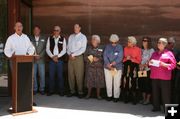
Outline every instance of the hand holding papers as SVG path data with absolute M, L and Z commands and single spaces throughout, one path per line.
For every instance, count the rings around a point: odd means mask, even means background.
M 89 55 L 88 58 L 91 63 L 93 62 L 93 55 Z
M 111 71 L 112 76 L 114 77 L 117 73 L 117 69 L 116 68 L 112 68 Z
M 157 60 L 152 59 L 149 63 L 150 66 L 159 67 L 160 66 L 160 62 L 161 61 Z

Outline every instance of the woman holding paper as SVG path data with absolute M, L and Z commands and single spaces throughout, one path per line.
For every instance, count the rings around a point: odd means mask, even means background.
M 151 70 L 150 78 L 152 79 L 152 87 L 153 105 L 153 112 L 160 111 L 160 99 L 162 99 L 163 106 L 164 108 L 165 104 L 170 104 L 171 102 L 171 77 L 172 71 L 176 66 L 176 60 L 172 52 L 165 49 L 168 43 L 166 38 L 160 38 L 158 41 L 158 51 L 154 52 L 152 55 L 151 59 L 149 63 Z
M 103 61 L 103 48 L 99 45 L 100 43 L 100 37 L 97 35 L 93 35 L 92 38 L 90 46 L 88 47 L 86 51 L 84 57 L 85 55 L 86 69 L 86 77 L 85 75 L 86 81 L 86 85 L 88 89 L 88 93 L 86 97 L 87 99 L 90 98 L 91 94 L 91 92 L 92 88 L 96 88 L 97 90 L 97 99 L 102 99 L 100 95 L 100 91 L 104 86 L 104 78 Z
M 152 87 L 151 85 L 150 72 L 150 68 L 148 66 L 149 61 L 154 51 L 153 47 L 152 49 L 151 46 L 151 38 L 149 37 L 143 37 L 142 44 L 142 60 L 140 66 L 139 64 L 140 68 L 140 71 L 138 73 L 139 80 L 138 81 L 139 85 L 138 85 L 141 92 L 142 92 L 142 96 L 143 98 L 140 102 L 141 104 L 146 105 L 150 104 L 151 90 L 152 90 L 151 87 Z M 139 75 L 139 73 L 141 74 L 142 71 L 144 74 L 145 75 Z
M 116 34 L 112 34 L 109 39 L 111 43 L 106 46 L 104 53 L 104 64 L 105 78 L 107 94 L 107 100 L 110 101 L 114 98 L 114 102 L 117 102 L 120 94 L 120 86 L 121 82 L 122 68 L 123 50 L 122 46 L 119 43 L 118 45 L 119 38 Z

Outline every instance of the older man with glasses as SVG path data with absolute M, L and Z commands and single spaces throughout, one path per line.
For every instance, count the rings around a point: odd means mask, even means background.
M 47 96 L 51 96 L 54 92 L 55 84 L 55 75 L 57 72 L 58 86 L 58 92 L 60 96 L 64 96 L 64 87 L 63 70 L 63 64 L 62 57 L 66 52 L 66 42 L 65 38 L 61 35 L 61 28 L 58 26 L 54 26 L 54 29 L 53 36 L 50 36 L 48 39 L 46 47 L 46 51 L 50 59 L 49 64 L 49 70 L 48 91 Z

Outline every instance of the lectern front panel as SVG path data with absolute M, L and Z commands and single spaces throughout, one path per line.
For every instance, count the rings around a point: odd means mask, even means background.
M 32 110 L 32 83 L 32 62 L 20 62 L 22 63 L 17 63 L 17 75 L 18 73 L 17 77 L 18 81 L 17 79 L 17 112 L 21 112 L 28 111 Z M 30 71 L 31 73 L 29 73 Z

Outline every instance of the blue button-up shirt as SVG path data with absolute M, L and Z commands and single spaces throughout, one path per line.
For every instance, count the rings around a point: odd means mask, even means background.
M 104 68 L 107 68 L 107 65 L 113 63 L 111 62 L 116 62 L 116 65 L 113 67 L 116 68 L 118 70 L 122 70 L 122 65 L 123 53 L 123 49 L 121 45 L 117 44 L 116 46 L 113 46 L 110 44 L 106 46 L 103 57 L 104 59 Z

